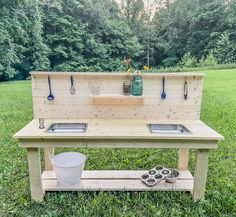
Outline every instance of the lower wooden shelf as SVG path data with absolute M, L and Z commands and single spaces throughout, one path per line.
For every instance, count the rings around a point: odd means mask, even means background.
M 146 172 L 141 170 L 136 171 L 132 170 L 104 170 L 100 171 L 96 170 L 97 171 L 84 171 L 82 175 L 82 179 L 79 184 L 71 185 L 62 185 L 58 183 L 54 171 L 44 171 L 42 175 L 42 182 L 44 191 L 193 191 L 193 177 L 189 171 L 180 171 L 180 178 L 174 183 L 168 183 L 163 180 L 153 187 L 148 187 L 140 180 L 140 176 Z

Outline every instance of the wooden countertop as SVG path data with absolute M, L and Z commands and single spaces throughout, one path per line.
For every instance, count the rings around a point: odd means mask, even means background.
M 145 120 L 123 119 L 45 119 L 45 129 L 39 129 L 38 119 L 34 119 L 22 129 L 14 135 L 14 138 L 22 140 L 43 139 L 113 139 L 120 140 L 125 139 L 154 140 L 183 140 L 194 141 L 198 140 L 205 141 L 215 141 L 222 140 L 225 138 L 215 131 L 199 120 Z M 181 124 L 185 126 L 192 134 L 184 134 L 180 135 L 172 134 L 164 135 L 166 134 L 151 134 L 146 124 L 151 124 L 149 123 L 164 124 Z M 46 132 L 49 127 L 53 123 L 88 123 L 87 131 L 84 133 L 48 133 Z

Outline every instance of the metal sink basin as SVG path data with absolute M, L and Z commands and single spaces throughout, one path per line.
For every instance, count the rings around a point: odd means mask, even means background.
M 185 126 L 177 124 L 147 124 L 148 128 L 150 132 L 150 133 L 163 134 L 191 134 L 191 133 Z
M 85 123 L 56 123 L 52 124 L 48 129 L 47 132 L 50 133 L 82 133 L 86 132 L 87 128 L 87 124 Z

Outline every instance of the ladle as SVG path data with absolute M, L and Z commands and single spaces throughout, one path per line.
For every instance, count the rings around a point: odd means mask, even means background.
M 165 77 L 163 77 L 162 82 L 163 91 L 162 92 L 161 97 L 163 100 L 166 99 L 165 86 Z
M 51 82 L 49 74 L 48 76 L 48 80 L 49 90 L 49 94 L 47 98 L 49 101 L 55 100 L 54 99 L 54 95 L 52 94 L 51 87 Z

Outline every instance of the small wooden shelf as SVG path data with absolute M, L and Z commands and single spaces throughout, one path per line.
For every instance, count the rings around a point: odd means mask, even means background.
M 124 95 L 120 94 L 104 94 L 100 95 L 90 95 L 91 102 L 92 104 L 105 105 L 143 105 L 144 103 L 144 98 L 143 94 L 142 96 Z
M 190 193 L 193 189 L 193 177 L 189 171 L 180 171 L 180 178 L 174 183 L 168 183 L 164 180 L 156 184 L 155 186 L 151 187 L 146 186 L 140 179 L 140 176 L 146 171 L 138 170 L 137 171 L 131 170 L 106 170 L 100 171 L 96 170 L 94 171 L 84 171 L 82 175 L 82 179 L 79 184 L 71 185 L 62 185 L 58 183 L 54 171 L 44 171 L 42 175 L 43 190 L 46 191 L 190 191 Z

